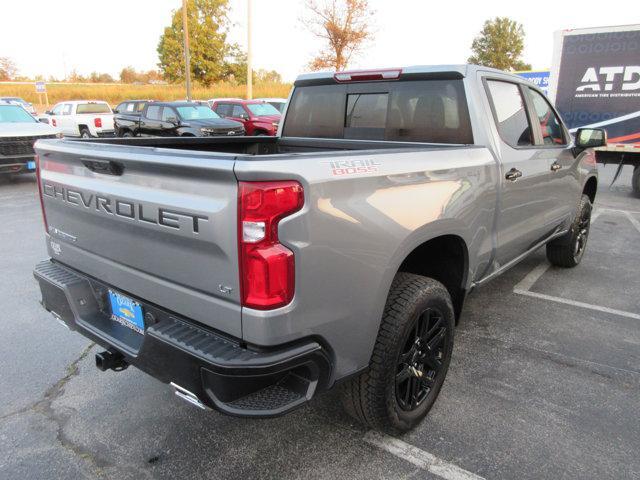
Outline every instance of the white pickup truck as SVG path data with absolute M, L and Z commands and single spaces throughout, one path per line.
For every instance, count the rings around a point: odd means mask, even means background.
M 41 118 L 53 126 L 59 128 L 64 136 L 72 136 L 85 138 L 100 137 L 114 137 L 114 115 L 112 110 L 108 103 L 103 101 L 90 101 L 82 100 L 80 101 L 71 101 L 61 102 L 55 105 L 51 110 L 46 112 Z

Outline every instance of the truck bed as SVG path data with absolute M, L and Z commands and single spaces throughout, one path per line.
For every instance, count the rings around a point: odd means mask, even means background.
M 318 152 L 389 149 L 457 148 L 463 145 L 388 141 L 377 141 L 319 138 L 283 138 L 262 136 L 257 137 L 139 137 L 96 139 L 74 139 L 70 141 L 76 141 L 115 145 L 162 148 L 209 152 L 231 153 L 250 156 L 255 155 L 269 155 L 290 153 Z

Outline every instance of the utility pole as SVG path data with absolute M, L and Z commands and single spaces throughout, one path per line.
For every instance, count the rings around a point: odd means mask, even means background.
M 252 0 L 248 0 L 247 11 L 247 31 L 248 29 L 247 37 L 248 41 L 247 52 L 247 94 L 246 92 L 247 99 L 252 99 L 253 94 L 252 91 L 252 29 Z
M 186 91 L 187 101 L 191 101 L 191 75 L 190 62 L 189 39 L 188 27 L 187 14 L 187 0 L 182 0 L 182 8 L 183 30 L 184 51 L 185 61 L 185 69 Z

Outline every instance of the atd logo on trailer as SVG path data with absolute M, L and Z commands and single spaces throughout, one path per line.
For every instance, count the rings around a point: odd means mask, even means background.
M 632 92 L 640 89 L 640 66 L 624 66 L 590 67 L 587 68 L 581 80 L 581 85 L 576 88 L 576 92 L 611 92 L 620 90 L 624 92 Z

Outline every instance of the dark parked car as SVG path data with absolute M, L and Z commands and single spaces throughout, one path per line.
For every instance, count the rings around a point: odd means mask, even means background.
M 138 121 L 145 107 L 149 103 L 154 101 L 152 100 L 127 100 L 129 101 L 124 101 L 117 105 L 114 110 L 114 127 L 116 136 L 132 136 L 131 133 L 127 134 L 125 133 L 130 132 L 130 125 Z
M 120 114 L 116 116 L 116 131 L 118 135 L 126 137 L 135 136 L 194 136 L 199 137 L 203 136 L 234 135 L 240 136 L 245 134 L 245 129 L 241 123 L 231 120 L 221 118 L 207 106 L 189 102 L 147 102 L 139 115 Z

